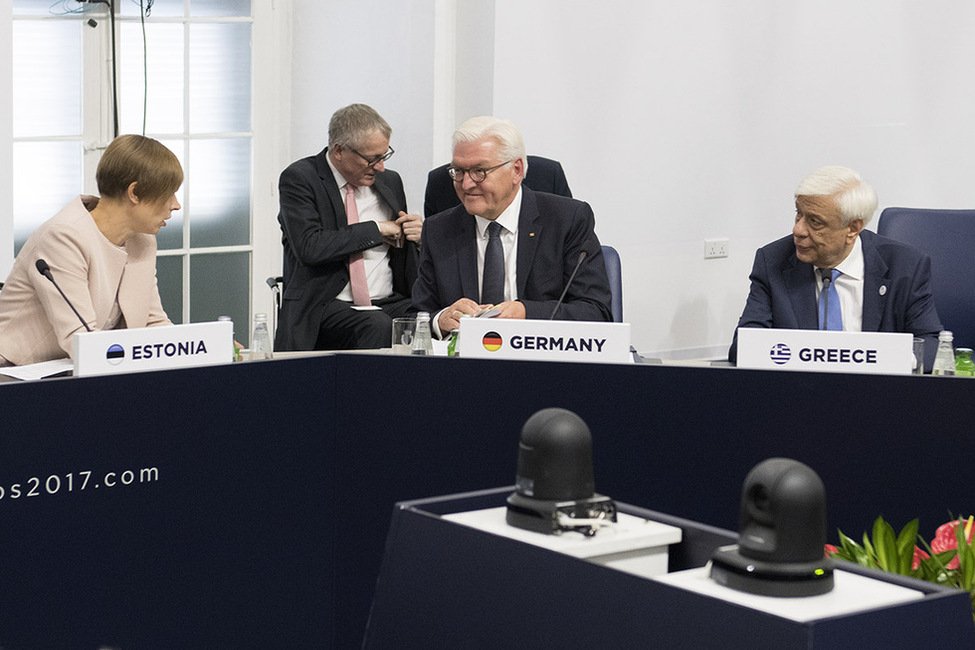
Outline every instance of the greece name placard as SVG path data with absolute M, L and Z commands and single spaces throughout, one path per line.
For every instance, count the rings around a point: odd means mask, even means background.
M 908 333 L 828 331 L 757 328 L 738 328 L 738 366 L 746 368 L 875 374 L 910 374 L 913 367 L 913 335 Z

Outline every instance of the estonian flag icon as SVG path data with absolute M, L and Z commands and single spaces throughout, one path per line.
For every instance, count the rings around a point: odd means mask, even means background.
M 117 344 L 113 344 L 107 349 L 106 358 L 109 363 L 115 365 L 121 362 L 125 356 L 125 352 L 122 346 Z
M 491 331 L 485 334 L 482 339 L 482 343 L 485 349 L 492 352 L 496 351 L 501 348 L 503 341 L 501 336 L 497 332 Z

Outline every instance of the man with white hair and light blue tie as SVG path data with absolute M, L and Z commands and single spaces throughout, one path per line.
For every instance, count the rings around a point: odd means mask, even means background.
M 875 191 L 854 170 L 840 166 L 824 166 L 802 180 L 795 192 L 796 213 L 792 234 L 758 249 L 750 276 L 751 286 L 738 326 L 795 329 L 831 329 L 849 331 L 908 332 L 926 339 L 926 368 L 931 366 L 941 325 L 931 291 L 931 261 L 927 255 L 908 245 L 891 240 L 864 229 L 877 209 L 878 201 Z M 729 353 L 729 360 L 735 363 L 737 355 L 737 329 Z

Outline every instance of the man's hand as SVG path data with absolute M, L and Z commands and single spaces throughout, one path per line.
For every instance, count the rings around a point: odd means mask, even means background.
M 397 221 L 378 221 L 377 224 L 384 242 L 390 246 L 401 249 L 403 233 L 402 228 Z
M 526 312 L 524 304 L 519 301 L 507 301 L 496 305 L 494 307 L 502 312 L 496 318 L 519 319 L 526 319 Z
M 421 216 L 417 214 L 410 214 L 400 211 L 399 218 L 394 222 L 400 226 L 407 240 L 414 242 L 419 244 L 421 239 L 423 220 Z
M 471 299 L 465 298 L 461 298 L 450 306 L 442 311 L 438 319 L 438 324 L 441 334 L 445 337 L 454 329 L 458 329 L 460 320 L 464 314 L 472 315 L 478 313 L 484 306 L 479 305 Z

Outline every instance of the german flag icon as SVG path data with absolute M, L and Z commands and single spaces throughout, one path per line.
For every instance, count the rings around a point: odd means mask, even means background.
M 486 350 L 493 352 L 501 348 L 503 341 L 501 336 L 497 332 L 491 331 L 485 334 L 482 339 L 482 344 Z

